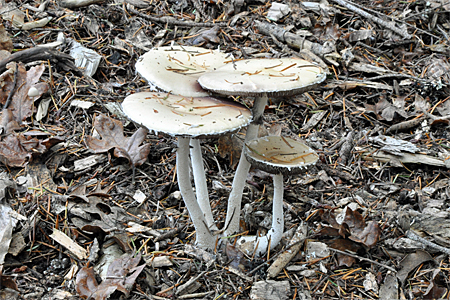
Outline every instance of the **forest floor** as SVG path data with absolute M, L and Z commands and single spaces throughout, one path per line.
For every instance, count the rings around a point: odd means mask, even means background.
M 448 130 L 450 115 L 450 3 L 443 0 L 365 1 L 333 0 L 318 2 L 247 0 L 124 0 L 53 1 L 3 1 L 0 10 L 4 22 L 0 29 L 0 101 L 4 107 L 1 115 L 0 162 L 0 299 L 385 299 L 450 299 L 450 177 L 450 146 Z M 262 257 L 242 254 L 230 238 L 211 252 L 195 247 L 195 231 L 179 192 L 176 175 L 176 139 L 161 133 L 144 133 L 120 111 L 123 99 L 132 94 L 153 89 L 134 69 L 139 57 L 154 47 L 173 45 L 219 49 L 237 59 L 295 57 L 315 62 L 327 72 L 327 80 L 313 90 L 295 96 L 270 98 L 265 110 L 260 135 L 280 135 L 303 141 L 319 154 L 319 162 L 304 174 L 284 177 L 284 201 L 285 233 L 281 244 Z M 202 152 L 210 199 L 218 229 L 224 228 L 228 196 L 245 135 L 244 128 L 240 133 L 202 141 Z M 251 168 L 244 190 L 240 230 L 249 234 L 265 231 L 271 219 L 273 186 L 270 174 Z M 252 97 L 239 97 L 235 100 L 252 107 Z

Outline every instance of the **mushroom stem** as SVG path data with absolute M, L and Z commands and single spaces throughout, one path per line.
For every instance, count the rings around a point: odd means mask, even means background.
M 209 230 L 206 224 L 206 220 L 198 203 L 193 192 L 189 177 L 189 144 L 190 138 L 178 137 L 178 146 L 176 159 L 177 169 L 178 186 L 196 231 L 196 241 L 197 245 L 203 248 L 214 249 L 215 247 L 215 238 Z
M 258 256 L 260 256 L 267 252 L 270 242 L 270 249 L 272 249 L 278 245 L 281 240 L 284 229 L 283 201 L 283 174 L 273 175 L 274 191 L 273 200 L 272 223 L 271 228 L 266 235 L 261 237 L 255 236 L 243 236 L 238 240 L 237 245 L 241 245 L 245 243 L 250 243 L 250 247 L 243 247 L 248 249 L 248 251 L 252 251 L 252 253 L 246 253 L 250 255 L 254 253 Z
M 213 215 L 211 210 L 211 206 L 209 200 L 209 195 L 208 191 L 206 177 L 203 162 L 200 143 L 199 139 L 191 139 L 190 142 L 191 147 L 190 151 L 193 174 L 196 191 L 196 195 L 197 201 L 202 211 L 206 221 L 207 227 L 212 230 L 217 230 L 217 227 L 214 221 Z
M 228 203 L 224 236 L 230 236 L 239 231 L 239 225 L 241 206 L 242 196 L 250 166 L 242 150 L 240 159 L 232 185 L 232 190 L 229 196 Z M 256 98 L 252 109 L 253 119 L 252 123 L 248 126 L 245 139 L 245 143 L 249 142 L 257 137 L 263 113 L 268 100 L 267 93 L 262 96 Z

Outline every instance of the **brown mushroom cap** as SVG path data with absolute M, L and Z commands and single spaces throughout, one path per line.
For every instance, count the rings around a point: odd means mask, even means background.
M 304 92 L 313 88 L 317 85 L 325 80 L 326 74 L 320 66 L 305 60 L 292 58 L 283 58 L 281 59 L 250 59 L 231 62 L 221 67 L 214 71 L 203 74 L 198 80 L 200 84 L 203 88 L 219 94 L 228 95 L 255 96 L 260 96 L 265 93 L 269 96 L 283 96 L 292 95 Z
M 247 159 L 251 165 L 261 170 L 274 174 L 278 174 L 280 173 L 284 175 L 303 173 L 317 162 L 318 156 L 313 150 L 302 142 L 291 139 L 278 136 L 268 136 L 264 137 L 258 138 L 247 143 L 244 152 Z
M 229 58 L 229 55 L 217 50 L 209 50 L 201 47 L 183 46 L 169 46 L 155 48 L 146 53 L 139 58 L 136 64 L 136 69 L 139 74 L 152 84 L 165 91 L 175 94 L 193 97 L 209 96 L 209 93 L 201 88 L 197 81 L 198 78 L 206 72 L 214 70 L 219 67 L 224 65 Z
M 125 98 L 122 107 L 125 114 L 134 121 L 153 131 L 165 133 L 173 136 L 196 137 L 213 137 L 228 132 L 235 131 L 251 122 L 251 112 L 245 107 L 235 102 L 223 100 L 211 97 L 188 97 L 163 93 L 153 92 L 143 92 L 131 95 Z

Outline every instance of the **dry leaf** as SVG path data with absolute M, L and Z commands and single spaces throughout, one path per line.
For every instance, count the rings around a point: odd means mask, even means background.
M 375 113 L 378 119 L 382 120 L 391 121 L 395 118 L 401 117 L 405 119 L 409 117 L 408 113 L 404 110 L 405 101 L 405 97 L 398 97 L 394 99 L 392 104 L 387 100 L 383 96 L 376 105 L 364 104 L 366 111 Z
M 196 36 L 189 40 L 189 44 L 192 45 L 197 45 L 201 44 L 205 42 L 219 43 L 220 41 L 219 37 L 217 35 L 219 31 L 219 26 L 214 26 L 213 28 L 205 29 L 200 30 L 197 34 Z
M 19 124 L 27 118 L 31 116 L 33 112 L 33 102 L 48 90 L 48 85 L 42 82 L 38 83 L 39 80 L 42 74 L 45 69 L 44 65 L 33 67 L 26 71 L 25 67 L 20 63 L 17 65 L 16 84 L 11 102 L 7 108 L 12 112 L 14 118 Z M 0 93 L 0 102 L 4 105 L 14 86 L 14 74 L 16 71 L 15 64 L 9 64 L 8 66 L 9 70 L 5 71 L 0 77 L 0 83 L 2 83 Z M 28 97 L 28 92 L 31 87 L 35 87 L 38 92 L 37 96 L 33 97 Z
M 14 118 L 13 114 L 12 114 L 11 110 L 7 109 L 5 111 L 4 109 L 0 116 L 0 128 L 2 129 L 2 133 L 4 134 L 8 134 L 14 132 L 12 131 L 18 130 L 21 128 L 20 126 Z
M 14 167 L 22 167 L 31 159 L 33 155 L 41 154 L 47 151 L 50 147 L 64 140 L 60 137 L 52 137 L 45 140 L 40 140 L 36 138 L 27 137 L 22 134 L 16 135 L 11 134 L 5 137 L 0 143 L 0 161 L 9 166 Z
M 118 290 L 128 296 L 130 291 L 139 275 L 146 265 L 137 266 L 141 259 L 140 255 L 134 258 L 129 255 L 124 255 L 111 263 L 108 268 L 106 278 L 101 284 L 98 285 L 93 268 L 82 267 L 78 273 L 76 279 L 76 287 L 77 291 L 82 298 L 85 299 L 103 300 L 108 298 L 111 294 Z
M 363 217 L 358 211 L 354 211 L 346 206 L 344 217 L 343 215 L 343 220 L 338 222 L 337 218 L 342 217 L 337 215 L 335 210 L 324 209 L 320 210 L 320 214 L 322 219 L 328 222 L 331 226 L 339 231 L 339 235 L 343 237 L 359 243 L 361 243 L 370 248 L 374 246 L 378 242 L 381 231 L 378 225 L 375 221 L 370 221 L 366 223 Z
M 10 52 L 14 49 L 12 41 L 7 32 L 2 24 L 0 24 L 0 50 L 5 50 L 9 52 Z
M 123 126 L 121 122 L 100 114 L 99 116 L 95 118 L 94 127 L 100 135 L 102 139 L 97 139 L 88 135 L 86 139 L 87 146 L 95 152 L 93 153 L 102 153 L 114 149 L 113 155 L 120 158 L 126 158 L 132 165 L 137 166 L 142 164 L 145 162 L 150 151 L 150 144 L 146 144 L 142 146 L 139 146 L 144 140 L 148 130 L 142 127 L 137 130 L 131 137 L 125 137 L 123 133 Z
M 231 168 L 235 169 L 239 161 L 240 156 L 243 145 L 243 141 L 235 136 L 235 135 L 228 134 L 228 135 L 221 136 L 218 141 L 218 153 L 223 159 L 227 156 L 229 157 L 230 163 Z

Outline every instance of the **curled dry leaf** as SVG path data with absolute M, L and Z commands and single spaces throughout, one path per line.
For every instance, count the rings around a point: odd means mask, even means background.
M 7 50 L 5 51 L 11 52 L 14 48 L 12 41 L 8 34 L 8 33 L 3 25 L 0 25 L 0 50 Z
M 343 215 L 338 215 L 335 210 L 326 210 L 322 209 L 320 212 L 321 218 L 326 221 L 334 228 L 338 229 L 340 235 L 343 237 L 362 244 L 370 248 L 374 246 L 378 242 L 381 231 L 376 221 L 372 221 L 366 222 L 363 217 L 358 211 L 354 211 L 347 207 Z M 339 218 L 342 218 L 342 220 L 338 221 Z
M 336 238 L 338 239 L 333 239 L 329 241 L 325 242 L 329 247 L 335 249 L 343 251 L 349 251 L 352 253 L 357 253 L 362 247 L 361 245 L 350 240 L 341 238 Z M 356 259 L 355 258 L 344 254 L 338 253 L 336 253 L 336 257 L 338 265 L 341 266 L 345 266 L 350 268 L 356 261 Z
M 11 167 L 23 167 L 34 155 L 41 154 L 45 152 L 51 147 L 56 144 L 64 140 L 63 138 L 59 137 L 52 137 L 44 140 L 40 140 L 36 138 L 27 137 L 21 134 L 17 135 L 10 134 L 6 136 L 0 143 L 0 161 L 7 165 Z
M 229 135 L 224 135 L 219 137 L 218 144 L 218 153 L 220 157 L 225 158 L 228 154 L 228 157 L 230 161 L 230 165 L 234 170 L 239 160 L 239 158 L 241 154 L 241 150 L 243 146 L 243 141 L 235 136 L 234 134 L 227 134 Z
M 146 144 L 142 146 L 139 146 L 144 140 L 147 133 L 147 129 L 141 127 L 130 137 L 125 137 L 123 133 L 123 126 L 121 122 L 100 114 L 94 121 L 94 127 L 100 135 L 102 139 L 98 139 L 90 136 L 86 137 L 87 146 L 96 153 L 102 153 L 114 149 L 113 154 L 117 157 L 126 159 L 134 166 L 138 166 L 144 163 L 150 151 L 150 144 Z
M 0 125 L 6 137 L 1 140 L 0 145 L 0 161 L 9 166 L 14 167 L 23 167 L 34 155 L 43 153 L 55 144 L 63 140 L 62 138 L 54 137 L 44 140 L 28 137 L 22 134 L 14 134 L 14 130 L 17 130 L 21 128 L 20 124 L 33 114 L 33 102 L 48 90 L 48 84 L 38 82 L 45 68 L 44 65 L 33 67 L 27 71 L 22 64 L 18 64 L 16 69 L 14 64 L 10 64 L 7 71 L 0 75 L 0 103 L 4 105 L 12 90 L 12 96 L 11 101 L 7 109 L 3 110 L 0 117 Z M 35 88 L 35 96 L 29 97 L 28 92 L 31 87 Z M 14 87 L 14 76 L 16 76 L 16 83 Z
M 193 38 L 189 40 L 189 44 L 193 45 L 197 45 L 201 44 L 205 42 L 219 43 L 220 41 L 219 37 L 217 35 L 219 31 L 220 27 L 218 26 L 214 26 L 213 28 L 205 29 L 200 30 Z
M 23 65 L 19 63 L 17 66 L 17 73 L 14 75 L 16 69 L 14 64 L 8 64 L 8 70 L 3 73 L 0 77 L 0 83 L 2 83 L 0 94 L 0 103 L 5 104 L 9 94 L 14 87 L 14 76 L 17 76 L 16 83 L 11 102 L 8 109 L 10 109 L 14 117 L 14 120 L 20 123 L 33 114 L 33 102 L 48 90 L 48 85 L 42 82 L 38 83 L 41 76 L 45 69 L 44 65 L 41 65 L 30 68 L 28 72 Z M 36 87 L 37 95 L 33 97 L 28 97 L 28 92 L 31 87 Z
M 142 256 L 133 257 L 130 255 L 124 255 L 111 263 L 108 268 L 106 278 L 101 284 L 97 282 L 93 268 L 83 267 L 78 273 L 76 279 L 76 289 L 80 296 L 84 299 L 104 300 L 117 290 L 128 296 L 137 278 L 144 268 L 146 264 L 138 266 Z
M 405 119 L 409 117 L 409 114 L 405 110 L 404 105 L 405 107 L 405 99 L 401 97 L 394 99 L 392 104 L 383 96 L 375 105 L 365 104 L 364 105 L 366 112 L 373 112 L 379 120 L 393 121 L 395 117 L 396 118 L 401 118 Z

